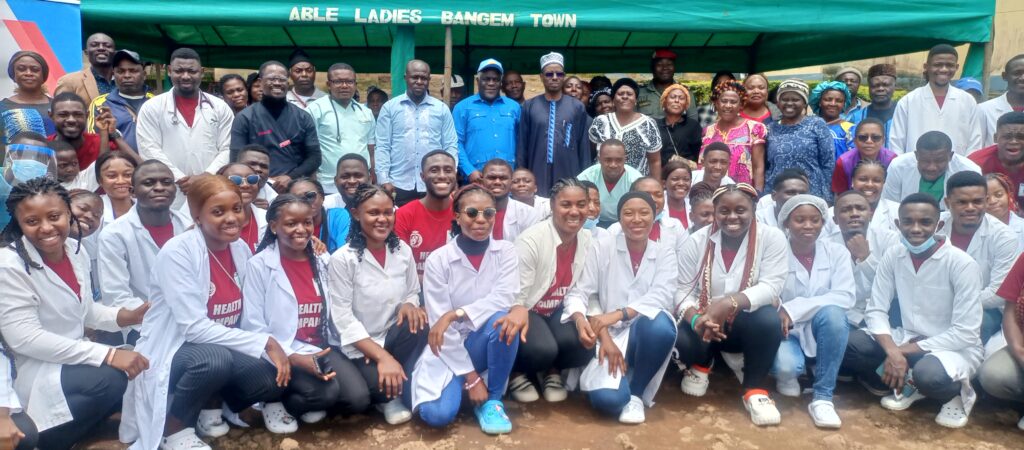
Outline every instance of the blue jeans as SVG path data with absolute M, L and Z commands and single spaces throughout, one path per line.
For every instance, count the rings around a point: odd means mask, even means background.
M 506 316 L 507 312 L 498 312 L 493 315 L 476 331 L 469 334 L 464 343 L 476 371 L 481 372 L 488 369 L 487 387 L 489 400 L 501 400 L 514 362 L 520 340 L 515 338 L 510 346 L 499 339 L 500 328 L 495 328 L 494 323 L 499 319 Z M 460 408 L 464 389 L 465 375 L 454 376 L 444 388 L 439 398 L 419 405 L 419 413 L 424 422 L 433 427 L 445 427 L 454 420 Z
M 997 308 L 988 308 L 983 310 L 983 320 L 981 330 L 980 332 L 983 343 L 987 343 L 990 338 L 1001 330 L 1003 316 L 1003 312 Z
M 811 319 L 812 332 L 816 342 L 817 349 L 813 400 L 832 400 L 838 374 L 844 355 L 850 331 L 844 309 L 837 306 L 824 306 Z M 779 380 L 794 379 L 804 373 L 806 365 L 804 353 L 796 336 L 791 335 L 781 343 L 771 371 L 772 376 Z
M 655 376 L 673 348 L 676 338 L 676 325 L 666 313 L 659 313 L 654 320 L 641 316 L 634 321 L 630 328 L 630 338 L 624 357 L 628 371 L 626 376 L 621 378 L 619 389 L 598 389 L 588 393 L 592 406 L 601 413 L 613 416 L 619 415 L 633 395 L 641 397 L 647 386 Z

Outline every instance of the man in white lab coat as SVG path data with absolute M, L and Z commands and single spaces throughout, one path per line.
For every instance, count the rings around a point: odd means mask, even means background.
M 801 194 L 808 194 L 810 190 L 809 178 L 804 170 L 795 167 L 785 169 L 773 180 L 772 193 L 758 200 L 755 216 L 758 223 L 782 229 L 778 222 L 777 218 L 779 211 L 788 199 Z
M 1024 111 L 1024 54 L 1018 54 L 1010 59 L 1006 64 L 1002 73 L 1002 78 L 1007 84 L 1007 91 L 1000 96 L 982 103 L 978 107 L 983 134 L 983 146 L 992 146 L 995 142 L 995 135 L 998 121 L 1004 114 L 1015 111 Z
M 970 94 L 949 84 L 959 68 L 957 50 L 948 44 L 939 44 L 932 48 L 923 67 L 928 84 L 915 89 L 899 100 L 896 108 L 890 133 L 890 149 L 899 154 L 909 152 L 916 148 L 918 139 L 926 132 L 934 130 L 942 130 L 949 135 L 953 143 L 953 152 L 963 156 L 983 147 L 981 120 L 976 101 Z
M 510 198 L 511 184 L 513 170 L 511 165 L 502 158 L 494 158 L 484 164 L 480 183 L 495 197 L 497 213 L 492 231 L 492 238 L 514 242 L 517 236 L 531 226 L 540 221 L 540 214 L 532 207 L 523 203 Z
M 915 152 L 901 155 L 892 160 L 887 170 L 887 176 L 881 199 L 900 202 L 911 194 L 919 192 L 929 194 L 939 202 L 941 210 L 945 210 L 945 203 L 942 201 L 945 193 L 945 183 L 953 174 L 966 170 L 981 173 L 980 167 L 971 160 L 952 151 L 952 142 L 948 135 L 940 131 L 930 131 L 925 133 L 917 140 Z
M 889 410 L 905 410 L 919 399 L 930 398 L 944 403 L 936 419 L 939 425 L 952 428 L 965 427 L 976 396 L 970 382 L 982 361 L 983 351 L 980 336 L 982 309 L 980 298 L 981 277 L 977 263 L 966 253 L 935 234 L 940 224 L 938 202 L 928 194 L 916 193 L 905 198 L 900 206 L 898 223 L 903 246 L 890 248 L 879 262 L 865 316 L 866 328 L 851 332 L 843 366 L 854 373 L 873 394 L 885 395 L 880 404 Z M 890 326 L 890 307 L 895 297 L 899 297 L 901 326 Z
M 981 338 L 984 343 L 1001 328 L 1003 300 L 996 294 L 1017 257 L 1017 237 L 1014 231 L 995 217 L 986 213 L 987 199 L 987 181 L 982 175 L 971 172 L 959 172 L 948 179 L 945 202 L 949 212 L 943 214 L 943 225 L 938 233 L 948 237 L 951 244 L 968 253 L 979 266 L 981 281 L 980 301 L 984 309 L 984 315 L 981 330 Z

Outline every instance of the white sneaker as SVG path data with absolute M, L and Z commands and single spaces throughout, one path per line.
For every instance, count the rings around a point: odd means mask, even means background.
M 881 399 L 881 406 L 889 410 L 900 411 L 908 409 L 912 404 L 921 399 L 926 397 L 915 389 L 912 394 L 908 396 L 903 396 L 898 399 L 895 395 L 891 394 L 886 396 Z
M 539 394 L 532 382 L 523 374 L 519 374 L 510 380 L 508 384 L 508 390 L 512 398 L 516 401 L 522 403 L 528 403 L 536 401 L 540 398 Z
M 619 419 L 619 423 L 630 424 L 640 424 L 645 422 L 644 404 L 641 398 L 636 396 L 631 396 L 629 401 L 620 414 Z
M 1024 430 L 1024 417 L 1023 415 L 1017 424 L 1017 427 L 1022 430 Z
M 733 353 L 721 352 L 721 356 L 726 363 L 735 374 L 740 384 L 742 384 L 744 379 L 743 371 L 744 365 L 744 357 L 742 353 Z
M 295 432 L 298 428 L 298 421 L 286 411 L 283 403 L 279 402 L 267 403 L 263 405 L 262 412 L 266 428 L 273 433 L 278 434 L 286 434 Z
M 944 427 L 951 428 L 961 428 L 967 425 L 968 421 L 968 414 L 965 409 L 961 396 L 957 396 L 943 405 L 935 419 L 936 423 Z
M 409 421 L 412 417 L 411 411 L 402 403 L 401 399 L 396 398 L 383 404 L 377 404 L 376 407 L 384 416 L 387 423 L 391 425 L 398 425 Z
M 196 434 L 207 437 L 216 438 L 227 434 L 230 430 L 230 426 L 226 423 L 222 417 L 223 409 L 205 409 L 200 411 L 195 428 Z
M 159 450 L 212 450 L 210 446 L 203 441 L 197 436 L 194 428 L 186 428 L 178 432 L 163 438 L 159 446 Z
M 781 421 L 781 416 L 773 400 L 768 396 L 764 394 L 754 394 L 744 399 L 744 406 L 749 411 L 751 419 L 754 424 L 759 426 L 778 425 Z
M 557 373 L 553 373 L 543 377 L 544 382 L 543 391 L 543 397 L 548 402 L 559 402 L 564 401 L 569 394 L 565 388 L 561 375 Z
M 812 402 L 808 406 L 808 410 L 811 417 L 816 426 L 820 428 L 830 428 L 837 429 L 841 427 L 841 420 L 838 415 L 832 402 L 825 400 L 817 400 Z
M 784 396 L 791 397 L 799 397 L 802 391 L 798 378 L 792 378 L 790 379 L 777 379 L 776 382 L 777 392 Z
M 300 419 L 303 423 L 312 424 L 317 423 L 325 418 L 327 414 L 326 411 L 311 411 L 301 415 Z
M 250 428 L 250 425 L 243 420 L 239 415 L 239 414 L 231 410 L 228 406 L 226 402 L 223 402 L 221 410 L 222 412 L 222 417 L 230 424 L 240 428 Z M 258 407 L 260 405 L 253 405 L 254 407 Z
M 709 385 L 709 374 L 691 367 L 684 371 L 680 389 L 686 394 L 691 396 L 700 397 L 704 396 L 707 392 Z

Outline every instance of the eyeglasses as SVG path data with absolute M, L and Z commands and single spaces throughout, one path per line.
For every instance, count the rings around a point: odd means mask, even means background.
M 1024 133 L 1014 133 L 1007 132 L 1003 133 L 997 133 L 998 140 L 1009 142 L 1014 140 L 1024 142 Z
M 328 80 L 328 83 L 333 86 L 352 86 L 356 85 L 356 80 L 340 79 L 333 80 Z
M 243 177 L 238 175 L 231 175 L 227 177 L 234 185 L 240 186 L 243 184 L 243 180 L 247 185 L 254 185 L 258 184 L 261 176 L 254 174 Z
M 283 77 L 261 77 L 262 82 L 269 84 L 287 84 L 289 78 Z
M 545 72 L 544 75 L 547 78 L 563 78 L 566 76 L 565 72 Z
M 315 191 L 307 191 L 307 192 L 297 195 L 306 201 L 311 202 L 315 201 L 318 197 L 318 193 Z
M 860 142 L 880 142 L 885 138 L 881 135 L 877 134 L 867 134 L 863 135 L 857 135 L 857 140 Z
M 487 208 L 481 211 L 474 207 L 469 207 L 463 212 L 471 219 L 476 219 L 481 212 L 485 219 L 489 220 L 495 217 L 497 212 L 496 208 Z

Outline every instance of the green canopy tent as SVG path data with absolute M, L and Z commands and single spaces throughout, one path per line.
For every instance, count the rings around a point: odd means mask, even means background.
M 677 69 L 690 72 L 736 71 L 745 72 L 766 71 L 905 53 L 926 49 L 939 42 L 972 44 L 964 74 L 981 76 L 985 43 L 991 39 L 995 0 L 861 0 L 854 2 L 823 2 L 807 0 L 673 0 L 573 2 L 522 0 L 505 4 L 478 0 L 455 0 L 330 3 L 265 0 L 164 1 L 160 0 L 83 0 L 81 5 L 84 33 L 103 31 L 115 36 L 119 47 L 133 49 L 154 60 L 165 60 L 172 49 L 186 45 L 199 51 L 208 67 L 255 67 L 267 59 L 285 59 L 294 47 L 303 47 L 320 68 L 345 60 L 362 72 L 391 72 L 394 91 L 403 92 L 404 63 L 414 55 L 438 67 L 445 58 L 446 28 L 451 30 L 450 57 L 456 72 L 471 74 L 477 62 L 487 57 L 499 58 L 507 68 L 536 73 L 539 56 L 551 50 L 565 53 L 569 72 L 646 72 L 653 49 L 670 47 L 681 56 Z

